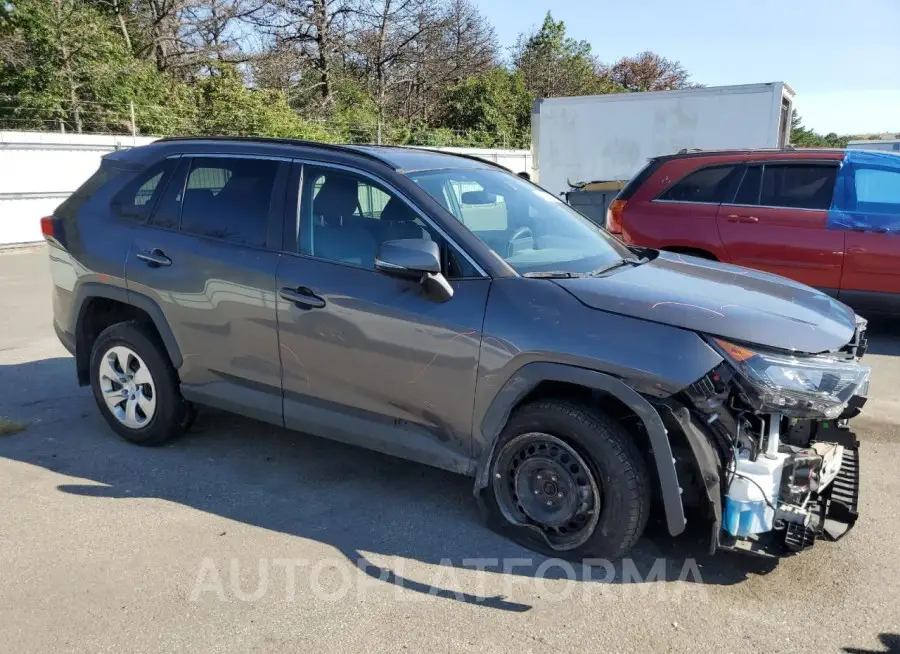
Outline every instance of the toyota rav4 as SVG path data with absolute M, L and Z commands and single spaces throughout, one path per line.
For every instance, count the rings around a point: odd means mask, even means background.
M 839 538 L 855 522 L 858 494 L 857 442 L 848 424 L 865 403 L 870 369 L 858 363 L 866 348 L 865 321 L 832 297 L 781 277 L 691 257 L 624 245 L 540 188 L 487 161 L 418 149 L 330 145 L 287 140 L 200 138 L 165 140 L 107 155 L 95 174 L 42 223 L 52 265 L 54 322 L 57 334 L 73 356 L 79 384 L 90 385 L 100 411 L 113 430 L 134 444 L 157 445 L 189 429 L 198 404 L 217 407 L 286 428 L 350 443 L 471 476 L 479 506 L 491 526 L 537 552 L 573 558 L 621 556 L 639 539 L 654 505 L 673 537 L 684 531 L 688 519 L 709 522 L 709 547 L 777 554 L 810 546 L 819 537 Z

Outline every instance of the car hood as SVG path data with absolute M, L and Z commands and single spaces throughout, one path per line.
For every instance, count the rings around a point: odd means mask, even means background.
M 775 275 L 683 255 L 662 252 L 654 259 L 644 264 L 617 268 L 602 276 L 553 280 L 587 306 L 597 309 L 684 328 L 730 339 L 776 348 L 812 353 L 837 350 L 853 339 L 856 323 L 855 314 L 850 308 L 827 295 L 809 287 Z

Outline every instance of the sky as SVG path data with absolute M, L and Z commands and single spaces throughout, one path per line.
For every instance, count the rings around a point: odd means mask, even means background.
M 879 132 L 900 133 L 900 0 L 721 0 L 618 0 L 612 3 L 595 0 L 568 0 L 554 3 L 547 0 L 477 0 L 477 6 L 495 27 L 502 48 L 513 46 L 519 34 L 539 26 L 549 8 L 556 20 L 564 20 L 569 36 L 590 42 L 593 52 L 605 63 L 648 49 L 681 62 L 696 82 L 706 86 L 785 81 L 797 92 L 793 103 L 805 125 L 820 133 L 857 134 Z

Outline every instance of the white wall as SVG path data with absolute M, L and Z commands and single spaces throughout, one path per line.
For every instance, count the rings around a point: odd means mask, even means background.
M 61 202 L 96 171 L 104 154 L 118 149 L 142 145 L 152 142 L 155 138 L 119 136 L 0 131 L 0 245 L 42 241 L 39 222 L 41 217 L 50 215 Z M 494 161 L 516 172 L 531 171 L 531 153 L 526 150 L 500 150 L 465 148 L 435 148 L 442 150 L 468 154 Z
M 782 82 L 678 91 L 544 99 L 537 101 L 532 111 L 532 147 L 535 157 L 536 182 L 556 195 L 570 189 L 566 179 L 572 182 L 627 180 L 652 157 L 676 152 L 683 148 L 753 148 L 776 147 L 778 143 L 780 112 L 783 89 L 790 98 L 792 93 Z
M 120 148 L 151 143 L 153 138 L 141 137 L 0 131 L 0 245 L 38 241 L 42 239 L 39 221 L 41 217 L 51 214 L 58 205 L 99 167 L 102 155 Z

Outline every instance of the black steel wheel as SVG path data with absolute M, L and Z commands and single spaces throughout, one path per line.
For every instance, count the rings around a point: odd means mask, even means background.
M 482 508 L 489 526 L 518 543 L 542 554 L 576 560 L 591 558 L 615 559 L 625 554 L 637 541 L 645 528 L 650 506 L 650 480 L 643 456 L 630 435 L 621 424 L 595 407 L 562 399 L 546 398 L 523 405 L 514 411 L 499 437 L 490 462 L 488 485 L 480 495 Z
M 599 516 L 601 499 L 598 485 L 593 473 L 579 453 L 561 439 L 546 433 L 534 432 L 519 435 L 506 443 L 499 453 L 494 476 L 495 494 L 504 515 L 510 521 L 530 524 L 542 530 L 551 546 L 560 551 L 570 550 L 583 544 L 589 537 L 596 525 Z

